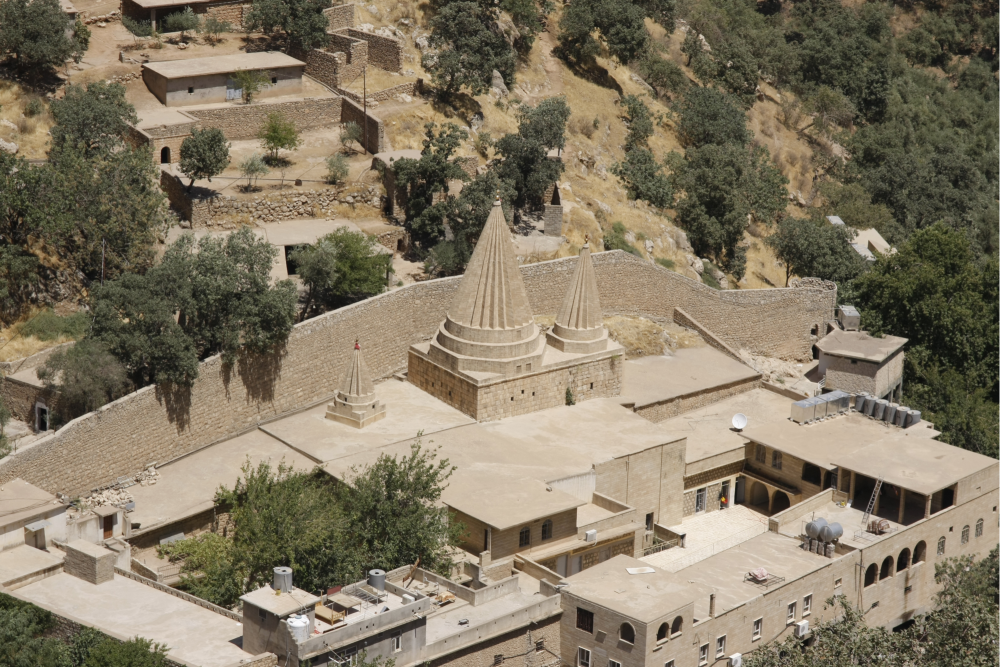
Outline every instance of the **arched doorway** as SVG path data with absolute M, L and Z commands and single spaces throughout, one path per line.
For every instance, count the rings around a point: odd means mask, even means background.
M 749 497 L 749 504 L 766 508 L 769 503 L 769 498 L 767 488 L 762 483 L 754 481 L 751 487 Z
M 160 154 L 160 158 L 161 164 L 170 164 L 171 160 L 171 155 L 170 148 L 165 146 L 161 149 Z
M 791 504 L 788 496 L 784 491 L 776 490 L 773 495 L 771 505 L 771 514 L 775 514 L 789 508 Z

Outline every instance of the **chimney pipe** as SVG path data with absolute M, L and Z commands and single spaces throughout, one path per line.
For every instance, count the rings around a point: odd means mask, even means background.
M 711 618 L 715 618 L 716 608 L 716 593 L 711 593 L 709 599 L 709 615 Z

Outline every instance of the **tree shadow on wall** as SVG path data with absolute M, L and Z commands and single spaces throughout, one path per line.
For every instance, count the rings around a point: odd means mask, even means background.
M 276 383 L 280 378 L 281 366 L 284 358 L 287 354 L 287 347 L 283 345 L 270 352 L 262 354 L 247 352 L 240 354 L 237 360 L 237 372 L 245 388 L 247 404 L 271 403 L 274 399 Z
M 169 422 L 176 426 L 178 434 L 188 429 L 190 424 L 190 414 L 192 387 L 171 383 L 156 384 L 156 397 L 159 403 L 165 406 Z

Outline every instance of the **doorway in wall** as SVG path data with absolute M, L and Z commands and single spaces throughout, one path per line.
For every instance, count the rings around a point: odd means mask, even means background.
M 108 539 L 112 537 L 113 533 L 114 515 L 109 515 L 104 517 L 103 518 L 103 539 Z
M 727 509 L 733 501 L 730 495 L 730 480 L 722 481 L 720 496 L 720 509 Z
M 43 432 L 49 430 L 49 411 L 46 405 L 42 403 L 36 403 L 35 410 L 35 428 L 37 432 Z
M 170 164 L 171 160 L 171 153 L 169 147 L 163 147 L 160 152 L 160 158 L 161 164 Z

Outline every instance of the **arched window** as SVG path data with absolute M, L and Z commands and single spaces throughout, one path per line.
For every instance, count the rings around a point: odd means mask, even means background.
M 919 563 L 924 561 L 926 556 L 926 545 L 924 541 L 920 541 L 914 549 L 913 554 L 913 564 Z
M 667 639 L 669 632 L 669 628 L 668 623 L 664 622 L 659 626 L 656 637 L 657 641 L 662 641 Z
M 946 544 L 946 538 L 942 536 L 938 541 L 937 548 L 937 556 L 942 556 L 945 554 Z
M 772 459 L 771 466 L 778 470 L 782 470 L 782 453 L 778 451 L 772 451 Z
M 621 624 L 619 631 L 619 638 L 623 641 L 632 644 L 635 642 L 635 631 L 632 625 L 626 622 Z
M 887 556 L 883 561 L 881 567 L 879 577 L 880 580 L 890 577 L 893 575 L 894 560 L 892 556 Z
M 683 623 L 683 619 L 680 615 L 673 620 L 671 627 L 671 637 L 675 637 L 680 635 L 682 631 Z
M 867 569 L 865 573 L 864 586 L 866 587 L 874 585 L 877 581 L 878 575 L 878 566 L 873 563 Z
M 552 532 L 553 524 L 551 520 L 547 520 L 543 522 L 541 532 L 541 540 L 547 540 L 552 538 Z
M 983 519 L 979 519 L 976 524 L 975 529 L 975 537 L 978 538 L 982 536 L 983 532 L 984 521 Z
M 908 568 L 910 563 L 910 551 L 908 548 L 904 548 L 900 553 L 897 559 L 897 563 L 896 570 L 898 572 L 904 570 Z
M 822 470 L 817 466 L 812 464 L 806 463 L 803 466 L 801 479 L 817 486 L 820 486 L 822 482 Z
M 520 530 L 519 535 L 519 547 L 530 546 L 530 527 L 526 526 Z
M 961 544 L 965 544 L 969 541 L 970 531 L 970 527 L 967 525 L 965 525 L 962 530 L 961 535 Z
M 171 153 L 169 147 L 162 147 L 160 154 L 161 164 L 170 164 L 171 160 Z

